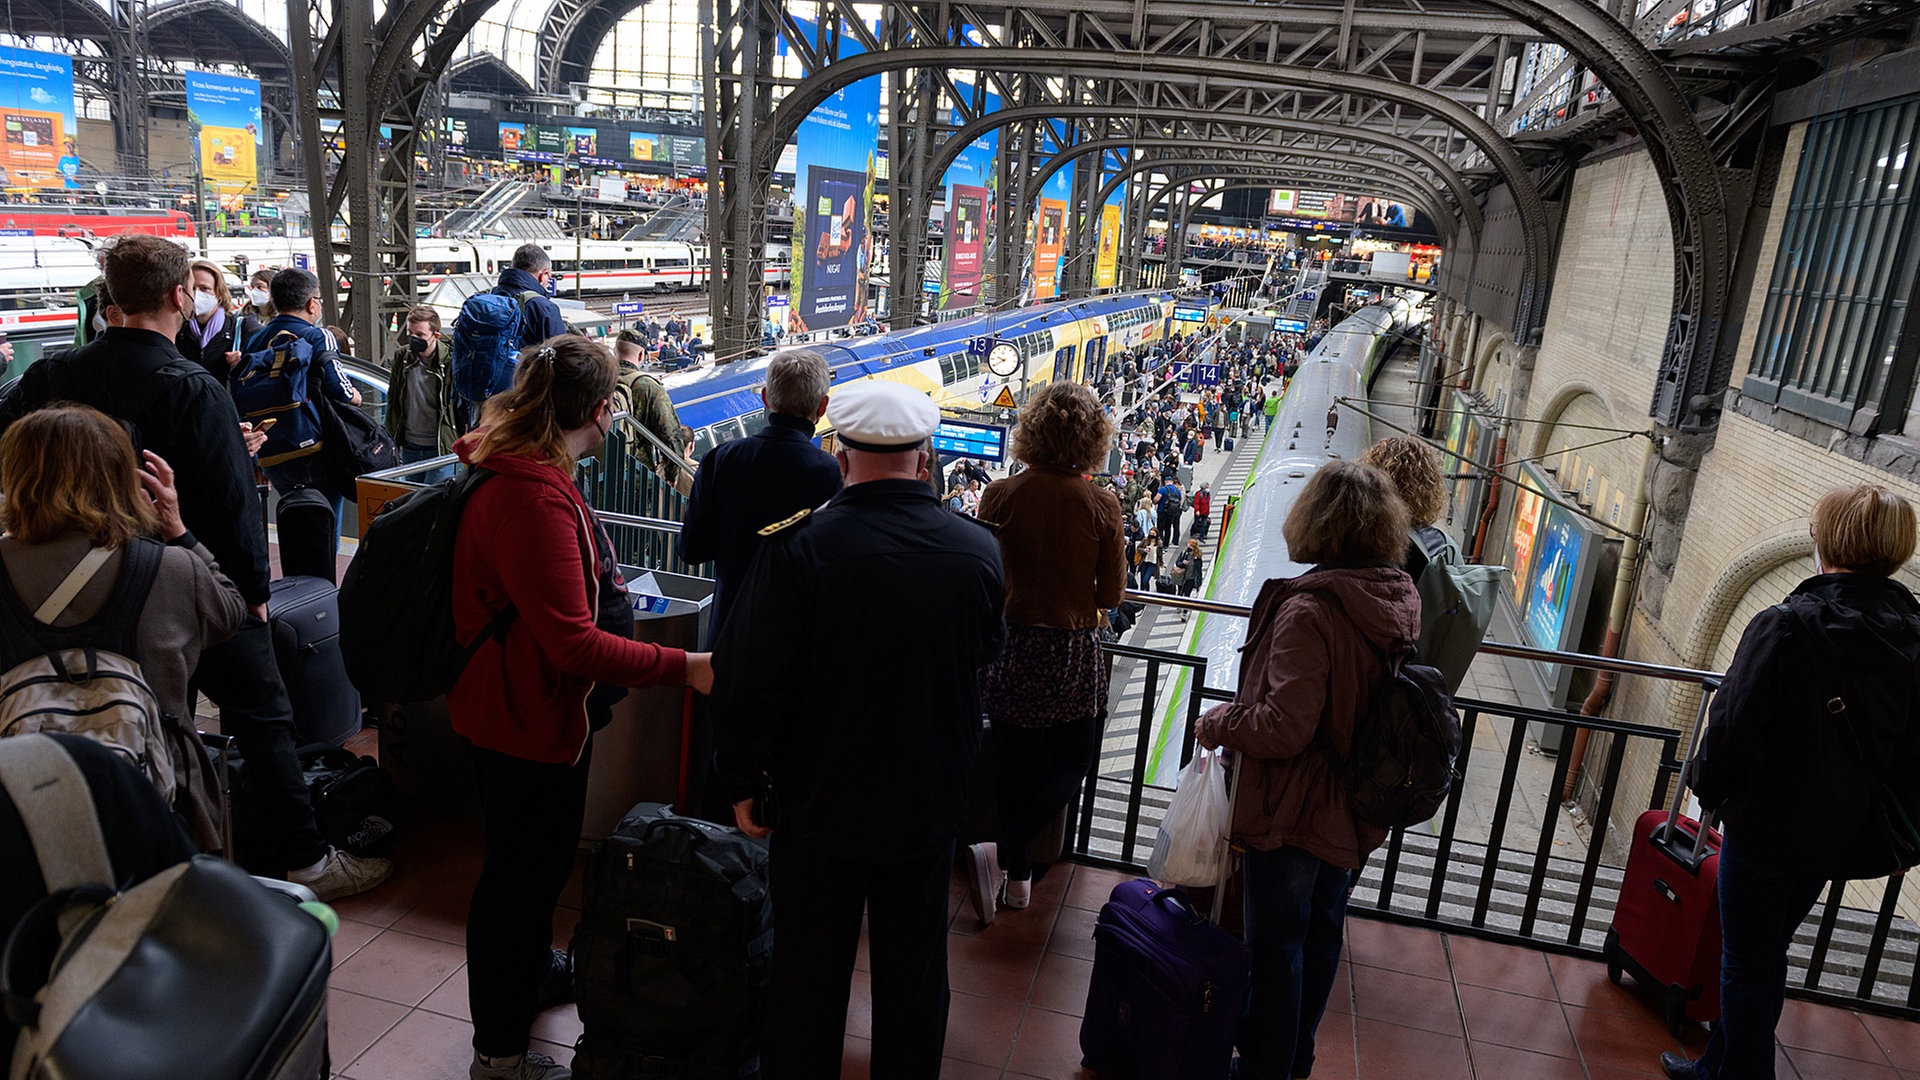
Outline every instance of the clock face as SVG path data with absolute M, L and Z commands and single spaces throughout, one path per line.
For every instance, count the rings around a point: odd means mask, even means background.
M 989 369 L 996 375 L 1003 377 L 1011 377 L 1019 372 L 1021 365 L 1021 357 L 1018 348 L 1010 343 L 1002 343 L 995 346 L 990 352 L 988 358 Z

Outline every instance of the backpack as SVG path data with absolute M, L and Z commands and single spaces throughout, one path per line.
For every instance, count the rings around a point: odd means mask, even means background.
M 483 469 L 471 469 L 466 476 L 430 485 L 387 504 L 370 525 L 344 577 L 339 596 L 341 650 L 349 678 L 367 702 L 405 703 L 431 700 L 449 691 L 480 644 L 489 637 L 500 638 L 516 614 L 511 604 L 496 615 L 473 641 L 462 643 L 455 632 L 452 605 L 454 539 L 465 504 L 472 491 L 493 474 Z
M 321 397 L 315 401 L 322 424 L 325 465 L 329 481 L 336 490 L 350 495 L 356 493 L 358 476 L 396 467 L 401 463 L 393 435 L 358 406 Z
M 1511 572 L 1505 566 L 1465 564 L 1450 537 L 1437 528 L 1426 526 L 1415 530 L 1413 538 L 1428 562 L 1414 582 L 1421 601 L 1421 631 L 1414 655 L 1441 672 L 1448 695 L 1456 693 L 1488 630 L 1499 593 Z
M 1428 665 L 1384 654 L 1362 632 L 1361 637 L 1387 666 L 1387 674 L 1371 690 L 1366 711 L 1356 720 L 1349 755 L 1342 760 L 1324 740 L 1321 746 L 1332 763 L 1334 775 L 1346 791 L 1352 812 L 1358 820 L 1383 828 L 1406 828 L 1429 821 L 1444 803 L 1458 777 L 1456 765 L 1463 743 L 1462 725 L 1438 670 Z M 1352 617 L 1336 594 L 1325 590 L 1309 590 L 1327 598 L 1352 622 Z
M 493 292 L 476 294 L 467 298 L 453 324 L 451 370 L 455 392 L 465 400 L 477 404 L 511 387 L 528 319 L 525 307 L 539 294 L 528 289 L 515 297 Z
M 71 570 L 37 611 L 28 612 L 8 576 L 0 570 L 0 644 L 8 670 L 0 677 L 0 737 L 47 732 L 85 736 L 111 749 L 150 779 L 163 799 L 172 804 L 177 790 L 175 755 L 188 749 L 177 745 L 168 721 L 135 656 L 139 621 L 161 564 L 161 544 L 138 538 L 126 544 L 119 577 L 104 608 L 83 623 L 59 628 L 51 625 L 95 576 L 113 549 L 94 548 Z
M 307 407 L 315 350 L 307 339 L 285 328 L 273 334 L 263 347 L 246 353 L 230 377 L 231 392 L 242 420 L 257 424 L 270 418 L 279 421 L 269 433 L 258 459 L 261 466 L 272 466 L 314 454 L 321 449 L 322 437 L 317 412 Z

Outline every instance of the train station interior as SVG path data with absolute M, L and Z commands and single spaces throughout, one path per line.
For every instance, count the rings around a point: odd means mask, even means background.
M 1392 436 L 1425 442 L 1442 478 L 1436 527 L 1465 565 L 1491 567 L 1481 644 L 1452 697 L 1463 737 L 1444 804 L 1426 822 L 1398 827 L 1350 873 L 1341 958 L 1310 1075 L 1333 1080 L 1675 1077 L 1661 1054 L 1706 1055 L 1721 1005 L 1717 963 L 1693 988 L 1643 977 L 1620 941 L 1643 814 L 1702 815 L 1681 775 L 1750 629 L 1833 563 L 1816 552 L 1814 507 L 1831 490 L 1867 484 L 1920 504 L 1920 209 L 1920 9 L 1906 0 L 1381 0 L 878 2 L 779 0 L 14 0 L 0 18 L 0 429 L 21 419 L 37 376 L 134 326 L 104 296 L 114 244 L 155 235 L 186 251 L 213 298 L 179 323 L 181 348 L 229 333 L 233 419 L 253 418 L 238 373 L 256 362 L 238 329 L 287 318 L 280 271 L 306 271 L 340 386 L 392 460 L 351 471 L 317 569 L 292 537 L 300 500 L 267 423 L 232 466 L 257 480 L 262 579 L 346 580 L 387 507 L 468 471 L 454 445 L 502 385 L 443 409 L 408 371 L 438 355 L 455 383 L 477 302 L 500 295 L 618 358 L 622 389 L 571 478 L 616 561 L 639 641 L 704 654 L 719 638 L 716 562 L 686 558 L 680 537 L 711 461 L 794 420 L 766 395 L 779 359 L 810 349 L 830 373 L 826 406 L 792 425 L 829 455 L 871 454 L 866 430 L 836 421 L 834 397 L 895 383 L 937 407 L 926 473 L 940 506 L 969 517 L 1022 472 L 1020 423 L 1049 384 L 1084 384 L 1117 433 L 1082 473 L 1126 519 L 1172 485 L 1174 544 L 1129 546 L 1125 601 L 1100 615 L 1101 730 L 1036 870 L 1030 907 L 976 919 L 968 847 L 993 836 L 975 815 L 958 837 L 945 929 L 950 997 L 939 1076 L 1096 1080 L 1096 919 L 1111 895 L 1148 872 L 1207 710 L 1235 703 L 1255 600 L 1268 581 L 1299 576 L 1282 523 L 1308 480 Z M 385 790 L 379 884 L 333 900 L 317 1065 L 232 1074 L 426 1080 L 483 1074 L 469 993 L 469 915 L 485 847 L 472 747 L 446 697 L 394 703 L 338 680 L 354 715 L 316 736 L 285 657 L 279 661 L 299 742 L 343 746 Z M 1920 1078 L 1920 893 L 1902 871 L 1828 879 L 1789 941 L 1772 1076 L 1810 1080 Z M 712 714 L 677 686 L 635 689 L 595 735 L 578 854 L 553 918 L 553 950 L 575 941 L 593 856 L 637 803 L 714 808 Z M 866 922 L 852 979 L 841 1076 L 894 1080 L 873 1042 L 891 1007 L 870 973 Z M 528 1049 L 565 1065 L 595 1034 L 572 997 L 538 1013 Z M 235 722 L 196 677 L 186 719 L 224 778 Z M 214 853 L 246 859 L 247 793 L 227 778 Z M 1241 935 L 1242 885 L 1230 879 L 1210 919 Z M 720 1076 L 583 1064 L 579 1076 Z M 1902 557 L 1888 579 L 1920 590 L 1920 566 Z M 43 404 L 107 391 L 67 385 Z M 1920 759 L 1872 762 L 1920 777 Z M 25 1030 L 10 988 L 5 1027 Z

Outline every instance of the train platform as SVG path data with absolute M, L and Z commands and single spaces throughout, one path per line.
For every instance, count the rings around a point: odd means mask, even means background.
M 1357 911 L 1348 921 L 1345 961 L 1321 1035 L 1316 1080 L 1624 1080 L 1657 1075 L 1660 1051 L 1702 1048 L 1704 1029 L 1677 1040 L 1667 1032 L 1652 998 L 1611 984 L 1600 962 L 1372 919 Z M 370 893 L 341 901 L 330 992 L 330 1037 L 335 1075 L 360 1080 L 463 1080 L 470 1055 L 464 960 L 465 907 L 480 866 L 479 833 L 470 827 L 422 817 L 405 833 L 393 879 Z M 1064 862 L 1041 878 L 1028 911 L 1004 913 L 985 931 L 972 918 L 961 873 L 951 879 L 949 957 L 952 1000 L 942 1080 L 1099 1080 L 1079 1065 L 1078 1030 L 1092 968 L 1094 915 L 1114 885 L 1132 875 Z M 1920 1077 L 1920 1029 L 1908 1022 L 1791 1000 L 1779 1028 L 1779 1080 L 1897 1080 Z M 853 982 L 842 1080 L 866 1080 L 871 1001 L 863 949 Z M 548 1010 L 536 1023 L 534 1048 L 566 1062 L 581 1028 L 573 1005 Z M 564 948 L 581 901 L 577 872 L 556 919 L 554 945 Z M 378 754 L 370 730 L 349 746 L 361 753 Z

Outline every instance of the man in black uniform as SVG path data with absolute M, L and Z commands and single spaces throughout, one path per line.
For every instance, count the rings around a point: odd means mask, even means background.
M 753 819 L 764 776 L 770 780 L 772 842 L 775 932 L 769 1038 L 763 1056 L 767 1080 L 832 1080 L 839 1076 L 847 1006 L 863 911 L 868 916 L 873 1008 L 871 1072 L 891 1080 L 934 1080 L 940 1072 L 948 1006 L 946 943 L 949 879 L 981 732 L 977 671 L 1001 650 L 1004 581 L 997 542 L 986 527 L 945 511 L 928 486 L 928 440 L 940 416 L 926 395 L 894 382 L 870 380 L 837 391 L 827 412 L 839 435 L 847 486 L 822 509 L 770 525 L 715 651 L 718 763 L 741 828 L 757 836 L 768 831 Z

